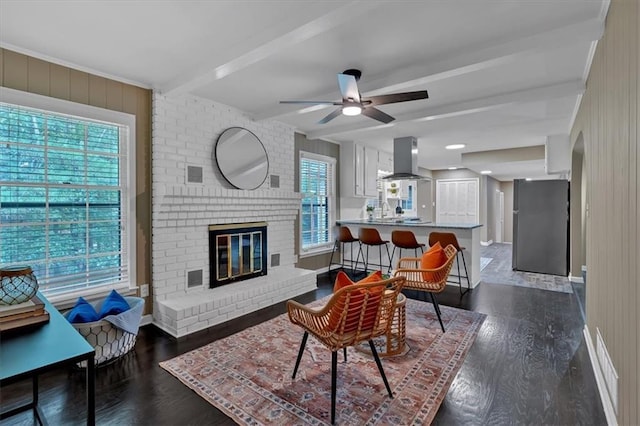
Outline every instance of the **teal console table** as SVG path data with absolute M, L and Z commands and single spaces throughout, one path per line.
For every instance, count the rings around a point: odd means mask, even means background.
M 32 409 L 36 418 L 40 424 L 46 424 L 45 418 L 38 405 L 38 376 L 47 371 L 87 360 L 86 377 L 87 411 L 87 425 L 95 426 L 95 372 L 94 349 L 62 315 L 49 302 L 45 297 L 38 293 L 39 297 L 45 302 L 45 308 L 50 316 L 49 322 L 36 328 L 29 328 L 8 333 L 4 333 L 0 337 L 0 387 L 27 378 L 31 378 L 33 383 L 32 396 L 31 402 L 0 413 L 0 419 L 4 419 L 24 411 Z

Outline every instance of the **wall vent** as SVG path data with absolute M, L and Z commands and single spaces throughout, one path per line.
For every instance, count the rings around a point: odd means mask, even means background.
M 271 257 L 271 267 L 275 267 L 280 265 L 280 254 L 278 253 L 276 254 L 272 254 Z
M 609 355 L 599 329 L 596 329 L 597 333 L 596 338 L 596 353 L 599 365 L 601 369 L 612 405 L 616 414 L 617 414 L 618 392 L 618 375 L 614 367 L 611 359 Z
M 203 183 L 203 168 L 198 166 L 187 166 L 187 183 Z
M 203 286 L 203 271 L 204 270 L 201 269 L 197 270 L 189 271 L 187 272 L 187 276 L 186 285 L 187 289 L 190 289 Z
M 274 174 L 270 175 L 270 188 L 280 188 L 280 176 L 278 175 L 272 175 Z

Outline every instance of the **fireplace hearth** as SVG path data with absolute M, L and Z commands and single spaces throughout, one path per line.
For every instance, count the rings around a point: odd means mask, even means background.
M 267 222 L 247 222 L 230 224 L 209 225 L 210 271 L 210 288 L 217 287 L 239 281 L 267 274 Z

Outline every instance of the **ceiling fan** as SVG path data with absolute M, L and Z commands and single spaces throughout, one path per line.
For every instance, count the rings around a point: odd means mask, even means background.
M 335 105 L 339 107 L 319 121 L 318 124 L 324 124 L 332 120 L 341 114 L 352 116 L 361 114 L 386 124 L 396 119 L 375 107 L 380 105 L 425 99 L 428 98 L 428 91 L 419 91 L 398 93 L 361 98 L 357 83 L 362 74 L 360 70 L 354 69 L 348 69 L 343 72 L 338 74 L 338 83 L 342 97 L 342 101 L 337 102 L 333 101 L 280 101 L 281 104 L 298 104 Z

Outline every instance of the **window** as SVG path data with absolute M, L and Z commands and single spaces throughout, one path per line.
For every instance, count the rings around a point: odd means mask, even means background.
M 47 296 L 76 291 L 83 293 L 127 285 L 135 280 L 135 264 L 131 260 L 135 255 L 134 229 L 135 209 L 134 190 L 135 186 L 130 141 L 134 118 L 129 115 L 13 91 L 8 93 L 3 90 L 0 106 L 0 266 L 29 265 L 34 270 L 41 289 Z
M 402 209 L 407 213 L 416 211 L 415 204 L 415 195 L 416 197 L 415 189 L 417 184 L 415 181 L 403 182 L 403 189 L 405 192 L 402 199 L 401 204 Z
M 300 225 L 301 254 L 308 254 L 319 251 L 323 251 L 331 248 L 333 244 L 331 237 L 335 214 L 335 158 L 300 151 L 300 184 L 301 202 Z

